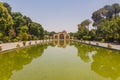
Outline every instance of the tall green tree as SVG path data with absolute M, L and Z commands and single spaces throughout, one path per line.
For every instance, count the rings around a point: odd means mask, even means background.
M 20 29 L 23 25 L 24 27 L 25 19 L 24 20 L 23 15 L 19 12 L 12 12 L 12 17 L 14 22 L 13 27 L 16 33 L 16 36 L 20 35 L 19 34 Z
M 120 12 L 120 5 L 118 3 L 114 3 L 112 6 L 115 17 L 115 19 Z
M 4 5 L 3 7 L 3 5 L 0 1 L 0 32 L 2 32 L 4 36 L 8 35 L 9 28 L 10 30 L 12 26 L 13 25 L 13 21 L 12 18 L 7 9 Z M 7 31 L 6 32 L 6 30 L 7 30 Z
M 89 25 L 91 24 L 91 20 L 88 19 L 84 20 L 81 24 L 81 25 L 86 26 L 87 26 L 87 27 L 89 31 Z
M 10 5 L 7 3 L 5 2 L 4 1 L 3 6 L 7 8 L 9 14 L 11 15 L 11 11 L 12 9 Z
M 78 31 L 76 35 L 78 39 L 82 39 L 84 36 L 88 35 L 89 30 L 82 24 L 78 24 Z
M 30 33 L 28 34 L 35 36 L 36 36 L 40 39 L 42 39 L 44 35 L 44 29 L 41 27 L 43 26 L 37 23 L 34 22 L 30 24 Z

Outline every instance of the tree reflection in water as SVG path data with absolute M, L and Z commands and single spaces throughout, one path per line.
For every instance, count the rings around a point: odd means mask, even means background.
M 91 56 L 94 54 L 92 54 L 95 50 L 95 48 L 94 47 L 83 44 L 76 44 L 75 46 L 78 50 L 78 56 L 85 62 L 91 62 Z
M 31 63 L 32 60 L 36 58 L 41 56 L 44 51 L 48 46 L 48 44 L 44 44 L 46 45 L 36 45 L 21 49 L 18 49 L 13 51 L 5 52 L 5 53 L 0 55 L 0 80 L 9 80 L 9 79 L 11 76 L 13 71 L 17 71 L 20 70 L 26 65 L 30 63 Z
M 78 55 L 83 61 L 88 63 L 89 62 L 91 63 L 91 67 L 92 71 L 96 72 L 96 73 L 105 78 L 111 78 L 111 80 L 118 80 L 116 79 L 120 78 L 120 52 L 116 51 L 109 50 L 101 48 L 91 46 L 82 44 L 75 44 L 75 45 L 78 50 Z M 93 54 L 91 53 L 94 52 Z
M 74 42 L 68 42 L 64 43 L 70 46 L 74 46 L 76 47 L 78 51 L 78 55 L 83 62 L 86 63 L 90 64 L 91 69 L 93 73 L 93 75 L 97 73 L 98 74 L 102 77 L 107 78 L 111 78 L 111 80 L 118 80 L 116 79 L 120 78 L 120 63 L 119 65 L 120 57 L 120 52 L 116 51 L 109 50 L 101 48 L 91 46 L 87 45 Z M 0 80 L 9 80 L 9 79 L 11 76 L 13 72 L 13 71 L 17 71 L 23 69 L 24 66 L 31 63 L 32 60 L 41 56 L 45 49 L 47 49 L 48 46 L 55 47 L 58 43 L 56 42 L 54 42 L 52 43 L 39 45 L 29 47 L 21 49 L 18 49 L 13 51 L 5 52 L 5 54 L 1 54 L 0 57 L 0 64 L 1 62 L 0 69 Z M 65 44 L 63 43 L 59 43 L 61 46 L 59 47 L 66 48 L 63 45 Z M 56 43 L 56 45 L 54 44 L 53 43 Z
M 97 54 L 93 56 L 93 60 L 94 60 L 92 63 L 91 67 L 93 71 L 102 76 L 106 78 L 111 78 L 111 80 L 118 80 L 116 79 L 120 77 L 120 52 L 115 52 L 114 50 L 114 52 L 110 50 L 100 49 L 98 49 L 97 52 Z

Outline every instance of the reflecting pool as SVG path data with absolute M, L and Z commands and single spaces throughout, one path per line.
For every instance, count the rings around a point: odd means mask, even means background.
M 87 45 L 78 43 L 76 42 L 69 42 L 71 41 L 65 42 L 67 41 L 61 42 L 56 41 L 49 43 L 45 44 L 41 44 L 32 46 L 26 48 L 18 49 L 6 52 L 3 53 L 5 54 L 0 54 L 0 80 L 120 80 L 120 52 L 118 51 L 109 50 L 92 46 Z

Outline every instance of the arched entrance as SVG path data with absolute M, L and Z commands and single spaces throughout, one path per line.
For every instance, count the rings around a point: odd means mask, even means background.
M 60 34 L 59 38 L 60 36 L 60 40 L 63 40 L 64 38 L 64 34 Z
M 64 33 L 58 33 L 58 40 L 66 40 L 66 34 Z
M 60 32 L 56 34 L 55 33 L 53 37 L 54 41 L 54 44 L 57 44 L 55 42 L 57 39 L 57 43 L 58 47 L 62 47 L 60 46 L 66 47 L 66 42 L 67 44 L 66 40 L 70 41 L 68 40 L 70 40 L 70 35 L 66 33 L 68 32 L 64 31 L 62 32 Z

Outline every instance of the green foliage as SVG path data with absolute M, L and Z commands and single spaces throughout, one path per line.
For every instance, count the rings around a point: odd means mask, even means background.
M 90 40 L 91 38 L 91 36 L 83 36 L 83 40 Z
M 33 35 L 33 40 L 38 40 L 38 37 L 34 36 Z
M 110 19 L 114 17 L 115 15 L 115 19 L 120 12 L 120 5 L 117 3 L 116 3 L 112 5 L 106 5 L 102 8 L 101 8 L 98 10 L 94 12 L 93 12 L 92 16 L 93 22 L 94 20 L 93 26 L 98 26 L 101 22 L 101 20 L 106 19 Z
M 9 36 L 4 36 L 3 38 L 3 42 L 9 42 L 10 38 Z
M 40 24 L 36 23 L 35 24 L 34 22 L 30 24 L 30 28 L 29 32 L 30 34 L 35 36 L 39 38 L 40 39 L 42 39 L 44 35 L 44 30 Z
M 37 41 L 35 41 L 35 44 L 37 44 Z
M 84 38 L 82 37 L 88 35 L 89 30 L 84 26 L 80 24 L 78 24 L 78 30 L 77 34 L 76 34 L 78 39 Z
M 23 41 L 23 46 L 27 45 L 26 44 L 26 41 Z
M 14 38 L 15 38 L 16 34 L 13 28 L 12 27 L 9 31 L 9 35 L 11 39 Z
M 27 26 L 23 26 L 21 27 L 20 28 L 20 33 L 27 33 L 28 31 L 28 27 Z
M 0 46 L 0 51 L 2 51 L 2 46 Z
M 41 24 L 33 22 L 32 21 L 29 17 L 25 16 L 24 16 L 19 12 L 12 12 L 12 10 L 11 6 L 7 3 L 1 3 L 0 1 L 0 40 L 3 40 L 5 42 L 11 41 L 13 42 L 23 40 L 25 41 L 29 39 L 29 40 L 34 39 L 43 39 L 44 37 L 44 30 Z
M 108 44 L 107 47 L 110 48 L 112 47 L 111 44 Z
M 8 12 L 7 8 L 3 6 L 3 5 L 0 1 L 0 32 L 2 32 L 4 36 L 6 36 L 8 32 L 8 31 L 5 30 L 9 30 L 13 24 L 13 21 L 11 16 Z
M 101 42 L 105 42 L 105 39 L 102 39 Z
M 20 45 L 18 44 L 15 46 L 18 48 L 20 48 Z
M 4 2 L 3 5 L 3 6 L 7 8 L 9 14 L 11 14 L 12 7 L 11 9 L 11 7 L 8 3 Z
M 91 23 L 92 22 L 88 19 L 84 20 L 82 23 L 81 21 L 81 25 L 86 27 L 86 25 L 89 31 L 89 26 Z
M 3 35 L 4 34 L 0 32 L 0 40 L 2 40 Z
M 31 45 L 31 41 L 30 40 L 29 45 Z
M 100 41 L 104 38 L 100 36 L 97 36 L 95 40 Z
M 120 42 L 120 15 L 119 17 L 120 9 L 120 5 L 117 3 L 110 5 L 106 5 L 103 7 L 99 9 L 94 12 L 93 11 L 92 17 L 91 17 L 94 22 L 93 21 L 93 26 L 96 28 L 89 31 L 89 27 L 87 30 L 86 27 L 87 26 L 91 23 L 89 19 L 88 21 L 88 19 L 81 22 L 82 23 L 78 25 L 78 32 L 76 34 L 77 39 L 92 40 L 95 40 L 103 42 L 107 41 L 108 42 Z M 88 36 L 90 36 L 90 39 L 89 38 Z
M 99 43 L 96 43 L 97 46 L 99 46 Z
M 17 41 L 20 41 L 22 39 L 20 37 L 16 37 Z
M 57 33 L 53 31 L 51 32 L 49 32 L 49 36 L 52 36 Z
M 91 40 L 95 40 L 96 38 L 96 31 L 97 30 L 93 29 L 89 31 L 89 36 L 91 36 Z
M 105 19 L 105 20 L 102 21 L 98 27 L 97 31 L 99 35 L 97 36 L 100 36 L 106 39 L 107 41 L 112 42 L 115 40 L 118 40 L 119 38 L 120 31 L 119 33 L 120 27 L 118 22 L 120 17 L 116 18 L 118 19 L 114 19 L 114 18 L 110 20 Z
M 22 35 L 22 39 L 23 41 L 27 41 L 28 39 L 28 34 L 27 33 L 23 33 Z
M 17 42 L 18 41 L 15 37 L 15 39 L 10 40 L 13 42 Z

